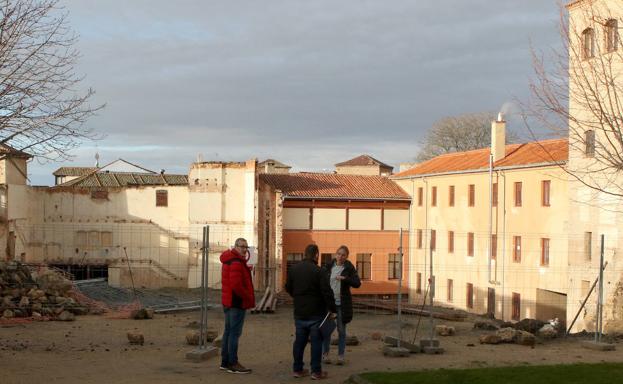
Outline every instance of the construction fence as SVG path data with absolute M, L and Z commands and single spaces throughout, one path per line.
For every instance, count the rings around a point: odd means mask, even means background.
M 253 228 L 241 225 L 210 225 L 207 245 L 203 238 L 204 225 L 181 228 L 163 228 L 150 223 L 83 223 L 67 225 L 33 225 L 19 227 L 22 249 L 18 257 L 29 263 L 44 263 L 66 271 L 78 280 L 103 278 L 110 287 L 145 290 L 164 288 L 193 289 L 202 287 L 202 251 L 207 248 L 207 269 L 205 283 L 210 290 L 220 290 L 220 254 L 232 246 L 238 237 L 246 238 L 251 248 L 249 259 L 259 302 L 268 288 L 282 304 L 289 301 L 282 288 L 289 268 L 302 260 L 305 245 L 313 243 L 320 247 L 320 263 L 330 262 L 339 246 L 346 245 L 350 250 L 349 259 L 357 270 L 362 282 L 361 288 L 352 289 L 358 309 L 365 311 L 397 313 L 399 304 L 405 316 L 427 314 L 431 304 L 449 317 L 476 314 L 509 321 L 531 318 L 546 321 L 555 319 L 567 327 L 578 314 L 573 331 L 596 329 L 599 321 L 599 272 L 601 245 L 597 234 L 591 237 L 548 233 L 510 233 L 500 234 L 422 229 L 395 231 L 284 231 L 282 237 L 273 241 L 254 237 Z M 616 239 L 605 238 L 603 257 L 604 272 L 601 308 L 602 324 L 607 327 L 623 320 L 616 306 L 621 300 L 623 267 L 616 259 Z M 215 292 L 209 300 L 218 303 Z

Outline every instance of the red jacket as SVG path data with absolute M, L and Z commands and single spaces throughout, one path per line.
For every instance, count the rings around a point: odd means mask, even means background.
M 222 305 L 229 308 L 233 307 L 237 308 L 248 309 L 255 307 L 255 298 L 250 269 L 247 265 L 246 259 L 242 256 L 234 249 L 225 251 L 220 255 L 220 260 L 222 264 L 222 277 L 221 281 L 222 287 Z

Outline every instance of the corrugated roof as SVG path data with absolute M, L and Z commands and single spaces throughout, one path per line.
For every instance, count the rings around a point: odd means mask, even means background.
M 397 200 L 410 200 L 410 196 L 394 182 L 385 177 L 377 176 L 350 175 L 315 173 L 294 173 L 292 174 L 263 174 L 259 176 L 261 181 L 281 191 L 287 196 L 291 197 L 310 198 L 360 199 Z
M 532 165 L 551 164 L 568 161 L 568 139 L 554 139 L 518 144 L 512 144 L 506 145 L 506 156 L 494 163 L 494 167 L 528 166 Z M 396 174 L 391 178 L 422 175 L 474 170 L 488 169 L 490 148 L 484 148 L 471 151 L 451 153 L 438 156 L 420 164 L 412 168 Z
M 352 159 L 339 163 L 335 164 L 336 167 L 341 166 L 368 166 L 377 165 L 379 166 L 393 169 L 393 167 L 378 160 L 367 154 L 363 154 Z
M 61 167 L 52 173 L 55 176 L 82 176 L 88 174 L 97 170 L 97 167 Z
M 83 187 L 87 188 L 98 187 L 116 187 L 174 185 L 188 185 L 188 175 L 168 174 L 129 173 L 125 172 L 93 172 L 89 174 L 59 185 L 59 187 L 74 187 L 78 188 Z

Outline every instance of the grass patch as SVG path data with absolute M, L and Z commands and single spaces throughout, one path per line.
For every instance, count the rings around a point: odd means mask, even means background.
M 623 363 L 604 363 L 602 364 L 583 364 L 540 366 L 528 366 L 464 369 L 459 370 L 445 369 L 411 372 L 382 373 L 378 372 L 361 374 L 361 376 L 372 383 L 385 384 L 426 384 L 430 383 L 441 384 L 535 384 L 543 383 L 552 384 L 611 384 L 623 379 Z

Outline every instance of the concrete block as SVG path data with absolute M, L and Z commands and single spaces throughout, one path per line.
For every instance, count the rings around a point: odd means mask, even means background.
M 441 354 L 445 352 L 445 351 L 443 348 L 439 347 L 434 347 L 428 346 L 430 347 L 425 347 L 422 349 L 425 354 Z
M 440 343 L 438 339 L 421 339 L 420 342 L 420 347 L 423 349 L 427 347 L 431 347 L 438 348 L 440 345 Z
M 406 349 L 411 353 L 419 353 L 422 351 L 421 350 L 420 346 L 411 343 L 403 340 L 401 340 L 400 343 L 400 348 L 404 348 Z M 391 347 L 397 347 L 398 345 L 398 339 L 395 337 L 390 336 L 386 336 L 384 339 L 384 343 Z
M 191 360 L 197 362 L 203 361 L 208 359 L 211 357 L 218 356 L 219 354 L 218 348 L 212 347 L 208 347 L 204 349 L 197 348 L 193 350 L 186 353 L 186 359 Z
M 383 347 L 383 353 L 385 356 L 392 357 L 407 357 L 410 355 L 410 351 L 408 349 L 400 347 L 394 347 L 387 345 Z
M 615 345 L 613 344 L 606 343 L 602 342 L 588 341 L 583 341 L 581 344 L 584 348 L 593 350 L 602 351 L 614 351 L 615 349 Z

